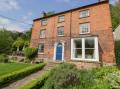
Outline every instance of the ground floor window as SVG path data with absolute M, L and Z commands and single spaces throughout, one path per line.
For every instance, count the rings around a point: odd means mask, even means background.
M 98 38 L 96 37 L 91 37 L 87 38 L 75 38 L 71 40 L 71 58 L 77 60 L 88 60 L 95 61 L 99 61 L 99 57 L 98 44 Z
M 40 53 L 44 53 L 44 44 L 42 43 L 40 44 L 39 45 L 38 52 Z

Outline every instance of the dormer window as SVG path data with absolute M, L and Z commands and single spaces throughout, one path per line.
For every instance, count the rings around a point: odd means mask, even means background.
M 41 19 L 41 25 L 43 26 L 47 25 L 47 19 L 43 19 L 42 21 Z
M 80 11 L 80 18 L 88 17 L 89 15 L 89 10 L 83 10 L 85 11 Z
M 58 18 L 58 22 L 64 22 L 64 16 L 59 16 Z

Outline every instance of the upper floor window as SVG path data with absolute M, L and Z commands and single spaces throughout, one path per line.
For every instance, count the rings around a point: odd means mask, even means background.
M 80 34 L 85 34 L 90 33 L 90 24 L 88 23 L 82 23 L 84 24 L 80 24 Z
M 40 38 L 45 38 L 46 30 L 44 29 L 42 30 L 40 30 Z
M 88 17 L 89 15 L 89 10 L 83 10 L 85 11 L 81 11 L 80 14 L 80 18 Z
M 44 44 L 42 42 L 40 45 L 39 43 L 38 52 L 40 53 L 44 53 Z
M 64 16 L 59 16 L 58 18 L 58 22 L 63 22 L 64 20 Z
M 42 21 L 41 19 L 41 24 L 42 26 L 47 25 L 47 19 L 43 19 Z
M 62 26 L 60 27 L 58 27 L 57 31 L 57 35 L 60 36 L 64 36 L 64 27 Z

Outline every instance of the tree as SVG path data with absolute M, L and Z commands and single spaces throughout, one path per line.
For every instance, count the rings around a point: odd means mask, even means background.
M 37 56 L 38 50 L 37 48 L 25 48 L 23 52 L 24 52 L 24 56 L 25 55 L 27 59 L 29 59 L 31 62 L 34 61 L 36 56 Z
M 7 54 L 11 52 L 11 51 L 13 40 L 9 32 L 4 29 L 1 29 L 0 32 L 0 53 L 6 53 Z
M 14 42 L 12 46 L 18 49 L 16 50 L 19 51 L 20 51 L 20 48 L 23 48 L 24 44 L 24 40 L 20 37 L 18 37 L 15 42 Z
M 112 21 L 113 29 L 115 29 L 120 23 L 120 0 L 118 0 L 115 4 L 111 5 L 111 11 Z

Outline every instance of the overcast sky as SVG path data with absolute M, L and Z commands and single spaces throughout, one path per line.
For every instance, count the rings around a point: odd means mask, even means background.
M 32 21 L 34 19 L 41 16 L 41 13 L 44 11 L 48 12 L 49 11 L 53 11 L 58 12 L 66 10 L 77 7 L 93 3 L 97 2 L 99 0 L 0 0 L 0 28 L 4 28 L 2 27 L 9 29 L 7 30 L 17 31 L 21 32 L 27 30 L 31 27 Z M 117 0 L 112 0 L 109 2 L 113 3 Z M 12 19 L 14 20 L 9 20 Z

